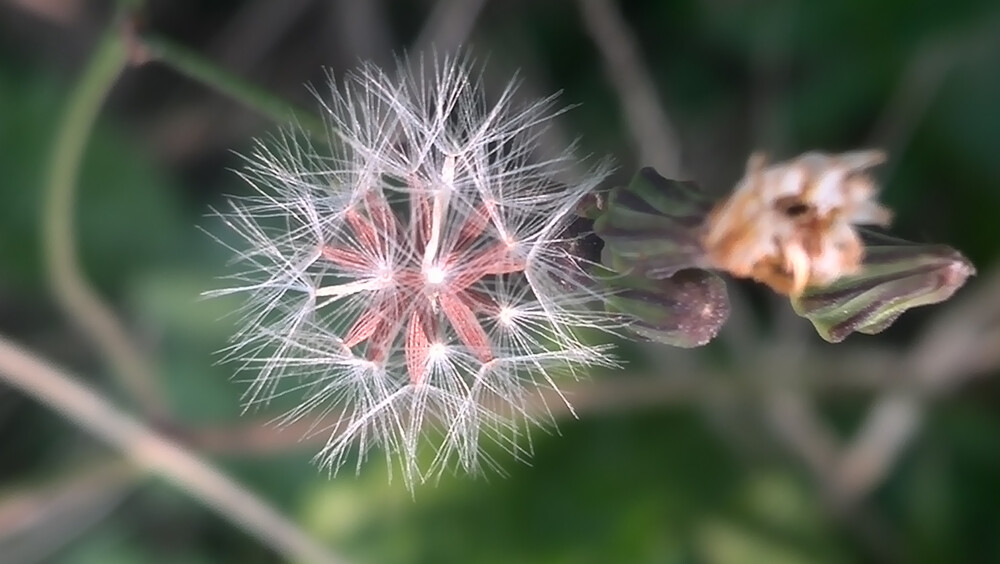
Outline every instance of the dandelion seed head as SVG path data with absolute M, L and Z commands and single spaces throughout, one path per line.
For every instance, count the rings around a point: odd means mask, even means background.
M 400 468 L 408 486 L 424 480 L 454 464 L 471 472 L 492 462 L 480 446 L 490 440 L 519 457 L 528 451 L 519 441 L 528 425 L 546 418 L 528 407 L 543 391 L 557 389 L 560 377 L 578 377 L 594 365 L 613 366 L 606 346 L 590 344 L 579 336 L 579 327 L 613 330 L 617 322 L 599 306 L 600 292 L 580 279 L 587 266 L 571 253 L 563 232 L 573 219 L 578 202 L 604 179 L 609 169 L 604 163 L 567 182 L 581 163 L 569 148 L 554 157 L 541 158 L 540 134 L 560 111 L 551 98 L 524 104 L 516 102 L 516 82 L 489 100 L 468 58 L 401 61 L 395 76 L 369 65 L 334 84 L 322 107 L 331 132 L 328 146 L 316 146 L 290 132 L 256 146 L 242 175 L 254 190 L 251 196 L 233 199 L 223 216 L 242 244 L 233 244 L 236 267 L 231 286 L 209 293 L 244 295 L 243 324 L 225 355 L 252 376 L 248 404 L 264 403 L 284 395 L 298 396 L 297 406 L 282 419 L 285 423 L 316 415 L 330 422 L 314 429 L 330 438 L 317 459 L 334 473 L 356 453 L 358 464 L 376 447 Z M 426 442 L 435 456 L 423 465 L 419 452 Z

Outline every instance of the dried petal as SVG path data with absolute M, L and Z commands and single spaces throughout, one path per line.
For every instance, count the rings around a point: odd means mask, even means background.
M 767 167 L 763 155 L 750 157 L 746 174 L 729 197 L 718 204 L 709 216 L 704 242 L 712 266 L 738 277 L 750 277 L 768 285 L 776 292 L 793 296 L 800 295 L 807 286 L 824 286 L 842 276 L 856 272 L 861 264 L 863 245 L 852 225 L 857 224 L 888 225 L 891 213 L 875 201 L 876 186 L 865 170 L 885 160 L 881 151 L 859 151 L 837 155 L 808 153 L 788 162 Z

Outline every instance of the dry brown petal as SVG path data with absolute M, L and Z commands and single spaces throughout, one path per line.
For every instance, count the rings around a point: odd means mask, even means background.
M 827 285 L 842 276 L 857 272 L 864 255 L 864 246 L 853 225 L 887 225 L 891 219 L 890 211 L 874 200 L 878 188 L 866 170 L 884 161 L 885 157 L 881 151 L 867 150 L 833 155 L 814 152 L 805 154 L 791 161 L 768 166 L 763 155 L 756 154 L 749 159 L 746 174 L 729 197 L 717 204 L 709 215 L 703 242 L 711 267 L 724 270 L 735 276 L 753 278 L 768 285 L 777 292 L 793 296 L 800 295 L 807 287 Z

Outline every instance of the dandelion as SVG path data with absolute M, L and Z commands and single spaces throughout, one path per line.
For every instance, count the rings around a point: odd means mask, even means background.
M 244 294 L 243 323 L 226 354 L 254 375 L 247 399 L 251 405 L 295 393 L 297 405 L 281 420 L 287 424 L 311 414 L 334 423 L 312 429 L 330 437 L 317 459 L 335 473 L 357 449 L 359 466 L 372 448 L 381 447 L 391 468 L 397 461 L 408 486 L 427 479 L 454 463 L 471 472 L 493 462 L 481 449 L 486 438 L 518 456 L 529 453 L 531 443 L 521 438 L 528 423 L 545 423 L 545 408 L 536 405 L 542 391 L 558 391 L 558 378 L 579 376 L 592 365 L 613 365 L 606 346 L 585 341 L 580 329 L 611 330 L 615 319 L 592 305 L 603 296 L 588 279 L 588 264 L 572 252 L 573 237 L 567 231 L 579 201 L 605 178 L 609 167 L 600 164 L 574 182 L 564 180 L 580 164 L 570 149 L 550 160 L 539 159 L 539 135 L 559 111 L 552 97 L 519 107 L 515 102 L 516 82 L 510 85 L 490 104 L 469 60 L 448 58 L 431 63 L 400 61 L 397 78 L 369 65 L 346 77 L 323 107 L 330 131 L 329 148 L 318 149 L 287 132 L 272 143 L 258 143 L 243 174 L 255 195 L 233 199 L 223 218 L 243 242 L 233 247 L 241 267 L 233 286 L 209 294 Z M 418 446 L 433 442 L 432 457 L 420 458 Z

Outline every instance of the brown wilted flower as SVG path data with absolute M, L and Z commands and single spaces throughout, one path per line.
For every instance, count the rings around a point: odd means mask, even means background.
M 822 338 L 835 343 L 855 332 L 874 334 L 888 328 L 905 310 L 948 300 L 976 270 L 962 254 L 949 246 L 909 242 L 858 225 L 889 223 L 890 212 L 874 200 L 876 187 L 865 171 L 885 158 L 880 151 L 860 151 L 836 155 L 809 153 L 786 163 L 766 167 L 762 157 L 751 158 L 747 174 L 728 198 L 717 202 L 702 192 L 696 183 L 664 178 L 651 168 L 640 169 L 629 183 L 588 199 L 578 213 L 593 220 L 593 232 L 601 242 L 601 264 L 614 275 L 600 278 L 609 289 L 606 308 L 621 313 L 635 334 L 671 346 L 702 346 L 714 338 L 726 320 L 730 308 L 724 281 L 713 271 L 724 270 L 738 276 L 752 277 L 787 295 L 796 313 L 810 320 Z
M 735 276 L 754 278 L 782 294 L 798 296 L 809 286 L 824 286 L 845 275 L 858 272 L 864 256 L 864 245 L 854 225 L 888 226 L 892 212 L 874 200 L 878 188 L 866 170 L 885 161 L 884 153 L 877 150 L 863 150 L 834 155 L 815 152 L 808 153 L 788 162 L 767 166 L 763 155 L 755 154 L 749 159 L 745 177 L 739 182 L 731 195 L 713 208 L 707 220 L 703 242 L 710 267 L 724 270 Z

